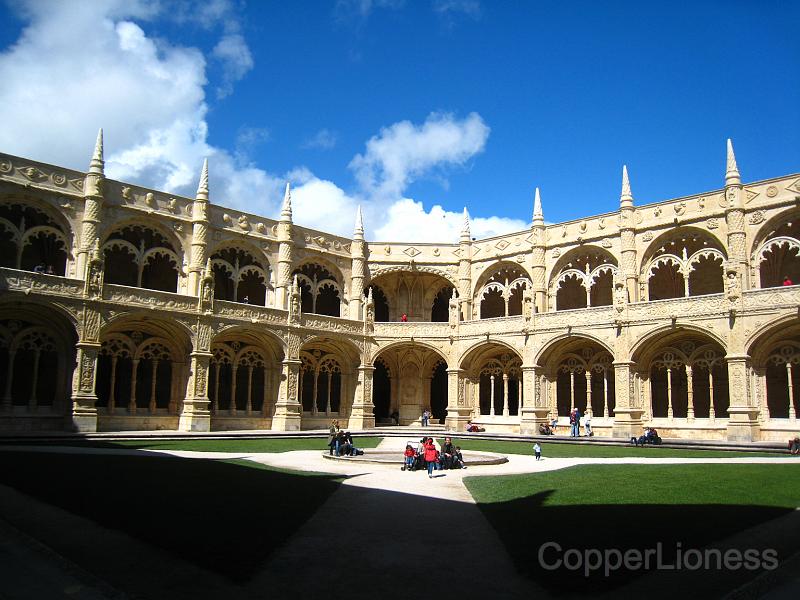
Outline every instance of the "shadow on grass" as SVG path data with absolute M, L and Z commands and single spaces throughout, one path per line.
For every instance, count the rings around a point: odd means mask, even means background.
M 602 567 L 585 576 L 584 570 L 565 567 L 551 568 L 570 550 L 577 550 L 583 558 L 587 550 L 647 550 L 661 547 L 661 564 L 675 565 L 678 550 L 701 549 L 735 535 L 742 531 L 793 512 L 790 508 L 763 506 L 729 505 L 593 505 L 550 506 L 545 503 L 553 490 L 505 502 L 479 504 L 481 510 L 498 533 L 520 573 L 533 580 L 554 596 L 590 595 L 596 596 L 611 592 L 634 581 L 654 569 L 618 569 L 605 576 Z M 712 568 L 699 578 L 685 571 L 678 577 L 690 576 L 694 581 L 692 596 L 702 597 L 702 588 L 707 588 L 708 597 L 716 597 L 752 579 L 759 572 L 740 570 L 735 572 L 717 568 L 713 560 Z M 662 589 L 657 586 L 646 593 L 647 598 L 674 597 L 675 589 Z M 541 546 L 549 542 L 558 544 L 559 548 L 547 546 L 540 557 Z M 736 548 L 742 552 L 747 548 L 737 544 Z M 651 558 L 651 565 L 655 567 L 656 559 Z M 574 552 L 566 562 L 574 559 Z
M 299 475 L 219 461 L 176 458 L 149 453 L 145 456 L 4 452 L 2 458 L 6 467 L 0 476 L 0 482 L 44 502 L 149 543 L 237 583 L 247 582 L 269 555 L 286 541 L 328 498 L 340 486 L 340 478 L 322 475 Z

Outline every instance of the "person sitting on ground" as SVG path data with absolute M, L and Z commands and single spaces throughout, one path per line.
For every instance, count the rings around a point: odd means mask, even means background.
M 460 446 L 456 446 L 454 451 L 453 460 L 453 468 L 465 469 L 467 468 L 465 464 Z
M 591 416 L 589 412 L 587 412 L 584 417 L 584 425 L 585 435 L 588 437 L 593 436 L 593 432 L 591 426 Z
M 475 424 L 470 420 L 469 420 L 466 425 L 466 431 L 469 432 L 483 432 L 486 430 L 485 429 Z
M 348 455 L 351 456 L 357 456 L 359 451 L 357 447 L 355 446 L 354 441 L 352 435 L 349 431 L 345 431 L 345 442 L 347 447 Z
M 446 437 L 443 446 L 442 444 L 441 456 L 442 460 L 441 463 L 443 469 L 449 469 L 453 468 L 453 461 L 455 452 L 455 448 L 452 442 L 451 437 Z
M 397 411 L 393 411 L 395 412 L 391 413 L 390 417 L 396 426 L 399 426 L 399 412 Z
M 411 444 L 407 444 L 404 453 L 404 465 L 401 470 L 406 470 L 411 471 L 413 467 L 416 454 L 414 449 Z
M 792 281 L 789 277 L 788 275 L 784 275 L 783 286 L 790 286 L 794 285 Z
M 800 455 L 800 436 L 797 436 L 793 439 L 789 439 L 788 449 L 791 455 Z
M 340 456 L 349 455 L 349 449 L 345 435 L 345 432 L 340 430 L 337 434 L 338 450 L 337 455 Z
M 544 423 L 539 425 L 539 433 L 542 435 L 552 435 L 553 433 L 548 423 Z
M 631 437 L 631 443 L 637 446 L 641 445 L 643 446 L 647 441 L 647 437 L 649 434 L 649 428 L 645 427 L 642 435 L 638 437 Z

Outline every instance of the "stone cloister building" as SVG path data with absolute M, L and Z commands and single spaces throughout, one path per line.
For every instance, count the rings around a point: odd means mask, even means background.
M 800 213 L 800 174 L 743 184 L 729 141 L 724 188 L 646 205 L 635 204 L 625 168 L 618 210 L 565 223 L 545 224 L 538 189 L 530 229 L 487 239 L 472 239 L 466 209 L 461 239 L 422 244 L 365 241 L 360 209 L 351 239 L 294 225 L 289 185 L 277 221 L 210 203 L 208 164 L 203 167 L 196 198 L 187 198 L 104 178 L 102 131 L 86 174 L 3 154 L 0 160 L 0 429 L 77 431 L 299 429 L 322 428 L 333 417 L 352 430 L 372 427 L 398 412 L 401 424 L 416 423 L 427 406 L 439 420 L 460 431 L 469 418 L 494 431 L 536 433 L 539 424 L 557 415 L 564 421 L 573 405 L 590 414 L 599 435 L 629 436 L 651 423 L 668 437 L 779 441 L 795 430 L 800 383 L 800 285 Z

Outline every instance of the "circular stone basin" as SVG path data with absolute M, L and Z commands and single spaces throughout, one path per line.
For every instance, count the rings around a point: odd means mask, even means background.
M 323 458 L 337 461 L 357 463 L 369 463 L 402 466 L 404 459 L 402 452 L 398 451 L 392 451 L 365 449 L 363 455 L 355 456 L 336 456 L 332 455 L 327 452 L 322 453 Z M 504 455 L 495 453 L 471 451 L 462 451 L 462 455 L 466 466 L 498 465 L 508 462 L 508 458 Z

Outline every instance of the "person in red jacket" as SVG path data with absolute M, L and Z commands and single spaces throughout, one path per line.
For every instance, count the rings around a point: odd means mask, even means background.
M 424 445 L 424 460 L 426 461 L 429 478 L 432 478 L 432 473 L 438 461 L 438 452 L 433 442 L 433 438 L 427 438 L 427 439 Z
M 405 461 L 404 465 L 402 469 L 411 471 L 413 466 L 416 453 L 413 447 L 409 444 L 407 444 L 404 453 Z

